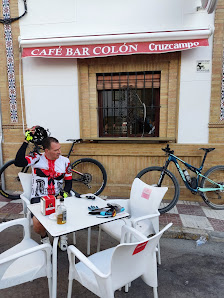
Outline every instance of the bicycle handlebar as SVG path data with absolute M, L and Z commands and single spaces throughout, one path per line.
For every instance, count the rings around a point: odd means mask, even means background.
M 164 148 L 161 149 L 168 154 L 173 154 L 174 152 L 175 151 L 170 149 L 169 144 L 166 144 L 168 145 Z

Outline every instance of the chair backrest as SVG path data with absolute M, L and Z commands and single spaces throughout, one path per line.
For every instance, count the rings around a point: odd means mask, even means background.
M 157 287 L 157 268 L 156 251 L 156 247 L 162 235 L 172 224 L 171 222 L 163 229 L 153 237 L 149 238 L 144 237 L 142 241 L 137 242 L 133 243 L 127 243 L 119 244 L 115 249 L 111 261 L 111 272 L 113 289 L 115 290 L 132 281 L 141 276 L 147 284 L 153 287 Z
M 19 175 L 20 180 L 23 190 L 23 194 L 29 201 L 31 197 L 32 183 L 32 174 L 24 173 L 21 172 L 17 175 Z
M 162 200 L 165 194 L 168 189 L 167 187 L 159 187 L 151 186 L 145 183 L 138 178 L 135 178 L 132 185 L 131 189 L 130 198 L 130 202 L 131 216 L 133 217 L 137 217 L 156 213 L 158 210 L 160 203 Z

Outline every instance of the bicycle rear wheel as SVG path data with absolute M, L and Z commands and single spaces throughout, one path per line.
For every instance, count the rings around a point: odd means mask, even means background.
M 176 204 L 178 200 L 180 191 L 179 186 L 179 184 L 176 178 L 170 171 L 166 170 L 165 169 L 164 177 L 161 185 L 160 186 L 164 187 L 168 187 L 168 190 L 165 195 L 160 205 L 159 211 L 161 214 L 166 212 L 172 209 Z M 162 167 L 150 167 L 144 169 L 137 174 L 136 178 L 140 178 L 141 180 L 149 185 L 159 186 L 158 185 L 159 179 L 161 175 L 161 173 L 163 169 Z
M 17 167 L 13 164 L 15 160 L 11 160 L 6 163 L 3 166 L 0 170 L 1 183 L 0 184 L 0 195 L 4 196 L 4 197 L 9 199 L 14 200 L 20 199 L 20 195 L 23 191 L 22 188 L 18 174 L 20 172 L 28 172 L 28 167 L 24 168 Z M 2 184 L 3 179 L 2 175 L 4 175 L 5 179 L 5 185 L 3 188 L 3 182 Z M 31 168 L 30 171 L 31 173 Z
M 208 178 L 213 181 L 220 184 L 224 185 L 224 166 L 222 165 L 220 166 L 216 166 L 209 169 L 204 175 L 206 178 L 201 179 L 201 188 L 217 188 L 217 185 L 214 184 L 207 179 Z M 224 191 L 209 191 L 205 192 L 202 192 L 201 195 L 206 204 L 212 208 L 221 210 L 224 209 Z
M 76 160 L 72 165 L 72 189 L 78 197 L 81 194 L 92 193 L 96 195 L 99 195 L 104 189 L 106 185 L 107 181 L 107 175 L 105 169 L 101 163 L 96 160 L 89 158 L 81 158 L 83 159 Z

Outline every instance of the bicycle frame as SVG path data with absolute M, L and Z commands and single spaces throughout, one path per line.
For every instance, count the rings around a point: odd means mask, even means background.
M 212 191 L 223 191 L 224 189 L 224 185 L 219 184 L 208 178 L 202 174 L 201 174 L 207 154 L 207 152 L 206 152 L 203 159 L 201 166 L 198 168 L 195 167 L 187 163 L 178 157 L 171 153 L 170 152 L 169 157 L 164 166 L 163 169 L 166 170 L 169 165 L 170 162 L 173 162 L 175 165 L 185 185 L 190 191 L 194 193 Z M 187 181 L 182 169 L 181 168 L 178 162 L 179 161 L 185 165 L 187 169 L 188 169 L 192 172 L 195 172 L 197 175 L 197 186 L 196 188 L 192 188 Z M 199 184 L 199 177 L 204 178 L 210 182 L 211 183 L 218 186 L 219 187 L 213 188 L 202 188 L 198 186 Z M 158 184 L 160 184 L 162 181 L 163 171 L 162 173 Z

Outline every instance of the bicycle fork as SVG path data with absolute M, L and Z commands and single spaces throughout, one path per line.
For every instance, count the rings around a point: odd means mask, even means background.
M 161 174 L 159 178 L 158 185 L 157 183 L 158 187 L 161 187 L 165 174 L 165 172 L 167 169 L 169 165 L 170 161 L 169 158 L 165 163 L 165 164 L 162 169 Z

